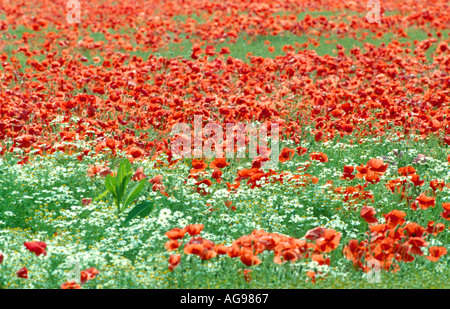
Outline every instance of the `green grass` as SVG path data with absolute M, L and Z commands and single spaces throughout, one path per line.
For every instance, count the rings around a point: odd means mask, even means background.
M 149 177 L 161 173 L 171 198 L 159 197 L 147 187 L 142 198 L 154 201 L 156 210 L 147 219 L 139 219 L 129 226 L 121 227 L 115 216 L 111 196 L 88 207 L 81 207 L 80 200 L 87 197 L 93 198 L 104 191 L 102 179 L 89 179 L 85 174 L 88 164 L 94 164 L 95 157 L 80 163 L 75 157 L 60 154 L 45 158 L 38 158 L 30 164 L 19 168 L 12 157 L 0 165 L 0 215 L 3 231 L 7 231 L 0 239 L 7 240 L 8 246 L 0 248 L 9 257 L 12 249 L 21 252 L 20 256 L 27 266 L 34 265 L 33 286 L 57 288 L 64 280 L 64 263 L 79 250 L 91 257 L 85 267 L 97 267 L 102 273 L 90 287 L 174 288 L 433 288 L 445 288 L 450 276 L 449 268 L 450 260 L 446 255 L 437 263 L 433 263 L 420 256 L 412 263 L 401 263 L 399 273 L 381 272 L 381 283 L 368 283 L 364 273 L 356 270 L 343 256 L 342 249 L 354 236 L 361 239 L 367 230 L 367 225 L 359 216 L 359 211 L 349 206 L 336 194 L 324 192 L 322 186 L 331 178 L 336 186 L 355 186 L 360 180 L 346 181 L 338 179 L 344 165 L 363 165 L 371 158 L 387 156 L 394 161 L 380 183 L 371 185 L 365 190 L 373 191 L 377 218 L 396 208 L 407 212 L 407 220 L 426 226 L 430 220 L 447 224 L 440 216 L 441 203 L 449 199 L 448 189 L 437 194 L 436 207 L 412 212 L 409 205 L 387 190 L 383 185 L 390 179 L 395 179 L 398 166 L 414 165 L 421 179 L 426 181 L 424 187 L 408 191 L 414 197 L 427 188 L 430 180 L 444 177 L 447 183 L 450 179 L 440 171 L 449 149 L 439 145 L 437 139 L 431 138 L 425 141 L 375 142 L 370 141 L 350 147 L 342 147 L 337 140 L 326 146 L 310 138 L 302 144 L 312 151 L 322 151 L 329 156 L 329 163 L 314 163 L 307 172 L 320 178 L 319 184 L 296 189 L 288 184 L 243 191 L 240 196 L 230 196 L 237 209 L 234 213 L 227 210 L 219 198 L 211 203 L 219 210 L 211 213 L 205 205 L 211 202 L 208 196 L 194 195 L 189 186 L 183 184 L 189 170 L 189 161 L 177 165 L 176 169 L 156 168 L 147 163 L 138 163 Z M 274 232 L 300 238 L 310 229 L 320 225 L 330 226 L 337 216 L 345 225 L 336 229 L 343 234 L 339 247 L 329 255 L 332 262 L 328 275 L 314 284 L 306 281 L 306 265 L 301 263 L 277 265 L 272 262 L 273 253 L 261 254 L 262 264 L 252 267 L 252 281 L 247 284 L 240 271 L 246 267 L 238 260 L 221 256 L 204 263 L 195 256 L 184 256 L 182 265 L 173 272 L 167 270 L 167 255 L 164 248 L 164 232 L 181 225 L 170 218 L 167 226 L 160 226 L 153 221 L 163 209 L 170 209 L 172 213 L 179 212 L 191 223 L 205 223 L 205 237 L 213 239 L 217 243 L 228 242 L 252 231 L 251 221 L 267 232 Z M 14 278 L 10 273 L 22 263 L 13 257 L 11 261 L 0 267 L 0 287 L 21 287 L 24 282 Z M 38 260 L 24 250 L 22 243 L 32 239 L 39 239 L 48 243 L 50 256 Z M 224 181 L 232 182 L 239 167 L 250 163 L 247 159 L 237 164 L 233 164 L 226 168 L 223 175 Z M 294 160 L 279 167 L 284 170 L 295 170 L 296 165 L 309 158 L 296 156 Z M 431 238 L 443 244 L 450 242 L 448 227 L 443 233 Z M 425 164 L 411 164 L 418 153 L 425 153 L 429 158 Z M 299 224 L 289 220 L 295 215 L 309 219 Z M 213 183 L 213 192 L 226 186 Z M 392 150 L 399 150 L 403 156 L 396 157 Z M 118 158 L 112 162 L 111 169 L 116 169 Z M 114 271 L 121 271 L 123 276 L 113 276 Z M 102 257 L 101 261 L 93 261 L 96 255 Z M 146 245 L 132 244 L 135 239 Z M 300 203 L 304 208 L 298 208 L 293 203 Z M 65 236 L 54 239 L 56 233 Z M 356 207 L 360 208 L 363 202 L 357 202 Z M 342 144 L 350 145 L 345 138 Z M 110 259 L 110 253 L 118 257 Z M 49 268 L 48 272 L 37 270 Z M 357 226 L 351 222 L 361 222 Z M 271 205 L 266 203 L 273 198 Z M 58 254 L 61 249 L 65 254 Z

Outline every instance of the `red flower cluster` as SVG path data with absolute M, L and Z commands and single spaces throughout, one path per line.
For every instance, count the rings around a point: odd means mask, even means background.
M 382 269 L 395 272 L 399 270 L 399 262 L 411 262 L 416 258 L 413 256 L 424 256 L 422 249 L 428 246 L 426 239 L 428 235 L 436 235 L 444 230 L 445 226 L 442 224 L 435 224 L 431 220 L 426 229 L 415 222 L 405 223 L 406 212 L 394 210 L 384 216 L 386 223 L 377 225 L 378 221 L 374 216 L 376 211 L 371 207 L 366 207 L 361 210 L 361 215 L 369 224 L 369 239 L 361 241 L 353 239 L 346 245 L 343 251 L 347 259 L 352 261 L 355 267 L 367 272 L 371 269 L 366 262 L 374 259 L 378 261 Z M 427 258 L 432 261 L 437 261 L 441 255 L 446 254 L 446 249 L 442 247 L 430 247 L 430 254 Z
M 237 239 L 229 246 L 221 245 L 216 245 L 211 241 L 195 235 L 200 234 L 204 226 L 201 224 L 189 225 L 183 229 L 176 228 L 169 231 L 165 234 L 170 240 L 165 244 L 165 248 L 169 251 L 177 250 L 183 243 L 180 242 L 187 232 L 192 238 L 184 244 L 183 253 L 196 255 L 203 260 L 208 260 L 220 255 L 226 255 L 232 258 L 239 258 L 242 263 L 247 266 L 258 265 L 261 261 L 258 255 L 265 251 L 270 251 L 274 252 L 274 263 L 281 264 L 287 261 L 294 262 L 300 259 L 304 259 L 309 258 L 321 265 L 325 264 L 330 266 L 330 258 L 325 255 L 336 249 L 340 242 L 341 234 L 334 230 L 319 227 L 307 232 L 304 239 L 298 239 L 274 233 L 268 233 L 262 230 L 255 230 L 249 235 L 243 236 Z M 169 269 L 173 270 L 180 265 L 182 254 L 172 254 L 169 258 Z

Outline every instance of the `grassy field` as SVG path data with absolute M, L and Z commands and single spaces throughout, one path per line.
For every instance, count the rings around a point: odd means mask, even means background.
M 42 6 L 31 0 L 20 12 L 14 10 L 16 4 L 6 4 L 0 19 L 0 77 L 0 289 L 45 288 L 209 288 L 269 289 L 324 288 L 449 288 L 450 260 L 446 252 L 450 247 L 450 110 L 448 48 L 449 32 L 442 20 L 448 17 L 448 5 L 443 0 L 431 9 L 419 1 L 415 11 L 405 12 L 397 2 L 387 0 L 380 25 L 365 22 L 366 6 L 345 7 L 329 2 L 315 9 L 308 1 L 269 2 L 251 5 L 244 1 L 193 1 L 189 7 L 178 7 L 172 0 L 159 7 L 151 1 L 124 1 L 120 3 L 109 1 L 82 2 L 82 23 L 70 26 L 56 9 L 58 2 Z M 280 162 L 275 170 L 261 169 L 251 157 L 226 159 L 228 165 L 219 167 L 216 159 L 173 158 L 170 146 L 172 126 L 183 121 L 191 126 L 194 115 L 201 115 L 209 122 L 279 123 L 281 127 Z M 119 211 L 107 184 L 112 175 L 120 175 L 119 163 L 129 158 L 132 170 L 126 193 L 143 178 L 144 188 L 123 211 Z M 375 259 L 382 264 L 378 282 L 371 281 L 367 261 Z M 68 277 L 75 262 L 85 282 L 72 283 Z M 138 205 L 148 205 L 151 212 L 128 219 Z M 349 249 L 356 239 L 360 252 Z M 255 231 L 264 231 L 263 237 L 250 235 Z M 181 233 L 179 242 L 173 234 Z

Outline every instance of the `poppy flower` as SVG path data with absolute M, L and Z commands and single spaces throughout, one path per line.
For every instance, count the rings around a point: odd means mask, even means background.
M 231 248 L 230 246 L 227 252 L 227 255 L 232 258 L 234 258 L 240 256 L 240 249 L 238 245 L 231 245 Z
M 138 181 L 138 182 L 142 180 L 147 178 L 147 177 L 143 172 L 143 167 L 139 167 L 135 172 L 132 177 L 132 181 Z
M 433 221 L 429 221 L 427 225 L 427 227 L 426 231 L 434 236 L 436 236 L 440 233 L 444 231 L 445 227 L 445 225 L 441 223 L 434 224 L 436 223 Z
M 441 217 L 445 219 L 445 220 L 449 220 L 450 222 L 450 203 L 442 203 L 442 206 L 444 210 L 441 214 Z
M 255 157 L 252 161 L 252 168 L 250 169 L 260 169 L 263 165 L 263 163 L 268 161 L 270 159 L 262 157 L 258 156 L 259 157 Z
M 303 156 L 308 150 L 308 148 L 302 147 L 300 146 L 296 148 L 297 153 L 299 156 Z
M 387 214 L 383 214 L 384 218 L 385 216 L 386 224 L 392 228 L 394 228 L 399 225 L 403 225 L 404 224 L 406 220 L 404 218 L 406 217 L 406 213 L 402 211 L 396 210 L 395 209 L 393 210 Z
M 341 237 L 341 233 L 334 231 L 336 230 L 330 229 L 326 229 L 323 233 L 320 238 L 317 239 L 315 243 L 315 249 L 318 251 L 326 253 L 326 252 L 330 252 L 336 249 L 339 244 Z
M 215 252 L 219 255 L 224 255 L 228 253 L 228 247 L 224 245 L 215 245 L 213 249 L 214 249 Z
M 212 169 L 221 169 L 229 165 L 231 163 L 226 162 L 226 158 L 216 158 L 215 160 L 210 163 L 209 167 Z
M 100 272 L 94 267 L 92 267 L 87 269 L 86 269 L 82 272 L 84 272 L 88 275 L 87 280 L 87 281 L 90 280 L 94 279 Z
M 433 262 L 437 262 L 442 256 L 447 254 L 447 249 L 444 247 L 433 246 L 429 248 L 429 256 L 425 257 L 429 260 Z
M 172 271 L 177 267 L 180 265 L 181 261 L 181 254 L 177 254 L 175 255 L 170 255 L 169 258 L 169 270 Z
M 228 191 L 237 190 L 239 188 L 240 184 L 240 182 L 235 182 L 237 183 L 233 184 L 226 182 L 226 186 L 229 188 L 227 189 Z
M 221 179 L 222 173 L 222 171 L 218 170 L 214 170 L 211 176 L 211 177 L 215 179 L 217 183 L 221 183 L 222 181 L 222 177 Z
M 188 232 L 190 236 L 194 236 L 200 234 L 204 227 L 204 225 L 202 224 L 193 224 L 191 225 L 187 225 L 185 228 L 186 232 Z
M 199 186 L 202 185 L 206 185 L 206 187 L 208 187 L 212 185 L 212 184 L 211 180 L 207 179 L 203 179 L 203 180 L 196 182 L 195 185 L 197 186 L 196 191 L 202 195 L 206 195 L 208 194 L 204 187 Z
M 328 156 L 325 154 L 321 152 L 314 152 L 310 154 L 310 159 L 313 160 L 323 162 L 328 162 Z
M 416 171 L 414 167 L 410 166 L 405 166 L 407 167 L 402 167 L 398 169 L 398 171 L 399 175 L 403 176 L 407 176 L 413 174 L 415 174 Z
M 253 271 L 250 269 L 245 269 L 243 272 L 245 281 L 248 283 L 251 281 L 251 277 L 250 273 Z
M 90 198 L 83 198 L 81 202 L 83 206 L 87 206 L 91 204 L 92 203 L 92 199 Z
M 27 279 L 29 279 L 28 275 L 28 271 L 26 267 L 21 268 L 18 272 L 17 270 L 17 277 Z
M 240 259 L 242 263 L 249 267 L 253 265 L 257 265 L 261 263 L 261 260 L 255 255 L 254 255 L 252 251 L 248 249 L 242 248 L 240 252 Z
M 32 241 L 30 242 L 25 242 L 24 245 L 28 250 L 35 253 L 37 255 L 35 256 L 40 256 L 42 254 L 45 256 L 47 254 L 46 249 L 47 245 L 45 242 L 37 241 Z
M 430 182 L 430 189 L 431 187 L 434 192 L 436 192 L 438 190 L 442 191 L 445 186 L 445 182 L 443 181 L 433 180 L 431 181 Z
M 193 159 L 191 165 L 192 163 L 192 167 L 197 170 L 202 170 L 206 168 L 208 166 L 207 163 L 204 162 L 204 160 L 197 159 Z
M 183 250 L 185 254 L 190 254 L 199 255 L 199 256 L 203 254 L 203 253 L 206 249 L 203 244 L 199 243 L 193 243 L 191 244 L 187 244 L 184 248 Z
M 173 240 L 182 239 L 184 236 L 186 232 L 186 230 L 185 229 L 175 228 L 171 230 L 165 233 L 165 234 L 169 239 Z
M 388 166 L 388 164 L 382 164 L 384 163 L 383 160 L 379 159 L 370 159 L 367 163 L 366 165 L 368 169 L 378 174 L 382 175 L 385 173 Z
M 167 251 L 172 251 L 178 249 L 181 245 L 182 243 L 179 242 L 179 240 L 170 240 L 166 242 L 164 246 L 165 247 Z
M 328 229 L 324 227 L 317 227 L 307 231 L 304 237 L 309 240 L 315 241 L 317 239 L 321 237 L 322 237 L 323 233 Z
M 353 180 L 355 177 L 356 176 L 352 174 L 354 171 L 354 167 L 352 166 L 344 166 L 343 169 L 343 174 L 340 178 L 340 179 L 345 180 Z
M 407 177 L 411 180 L 410 181 L 415 185 L 413 186 L 422 186 L 425 182 L 424 180 L 420 180 L 419 175 L 415 174 L 412 174 Z
M 430 207 L 434 207 L 435 205 L 435 198 L 426 196 L 425 193 L 423 193 L 418 197 L 417 197 L 415 201 L 411 204 L 411 208 L 414 210 L 417 210 L 417 207 L 421 207 L 420 208 L 425 210 L 429 208 Z
M 411 237 L 407 242 L 407 244 L 411 246 L 411 253 L 415 254 L 416 255 L 422 256 L 423 254 L 422 249 L 421 251 L 420 247 L 427 247 L 428 245 L 428 244 L 423 238 L 419 237 Z
M 310 270 L 308 272 L 307 270 L 306 276 L 312 279 L 311 280 L 315 285 L 316 281 L 316 273 L 314 271 Z
M 145 152 L 141 148 L 137 147 L 132 147 L 128 150 L 128 154 L 132 156 L 134 158 L 138 158 L 144 156 Z
M 79 284 L 74 281 L 69 281 L 67 282 L 62 284 L 60 288 L 63 289 L 80 289 L 82 288 L 80 284 Z
M 4 259 L 4 255 L 0 252 L 0 264 L 2 264 Z
M 155 176 L 149 180 L 149 183 L 154 184 L 161 184 L 163 177 L 162 175 L 157 175 Z
M 295 154 L 295 150 L 293 149 L 287 148 L 283 148 L 279 156 L 279 161 L 282 163 L 292 160 Z
M 367 206 L 363 206 L 360 214 L 363 219 L 368 223 L 370 224 L 374 223 L 378 223 L 378 219 L 373 216 L 377 213 L 373 207 Z

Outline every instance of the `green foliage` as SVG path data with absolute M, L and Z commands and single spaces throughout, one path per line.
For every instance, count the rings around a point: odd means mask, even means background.
M 116 177 L 111 176 L 113 175 L 107 175 L 105 181 L 105 186 L 107 190 L 97 198 L 97 200 L 105 196 L 109 192 L 113 197 L 117 210 L 117 217 L 119 217 L 139 196 L 146 184 L 146 180 L 144 179 L 139 182 L 130 189 L 127 189 L 132 177 L 133 172 L 131 168 L 131 164 L 128 159 L 125 159 L 120 162 Z M 147 202 L 143 202 L 134 207 L 130 212 L 124 223 L 127 223 L 132 219 L 138 216 L 144 217 L 150 214 L 153 208 L 153 206 Z

